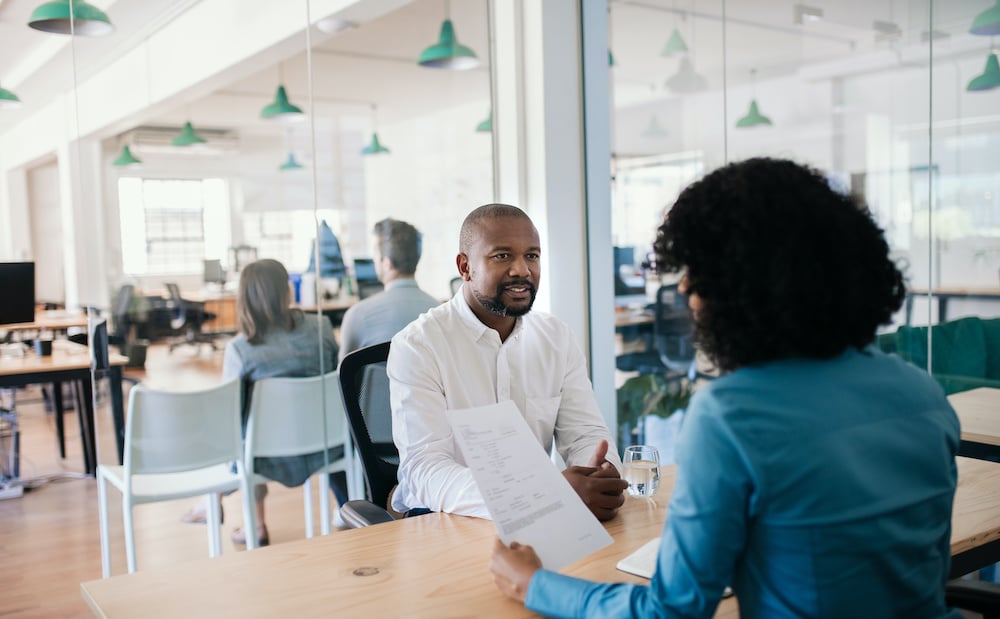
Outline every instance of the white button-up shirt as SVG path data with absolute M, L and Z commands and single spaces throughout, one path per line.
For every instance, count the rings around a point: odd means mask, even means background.
M 428 311 L 393 338 L 387 366 L 390 389 L 394 441 L 400 454 L 399 485 L 391 504 L 398 512 L 416 508 L 490 518 L 482 497 L 454 439 L 444 411 L 489 405 L 512 399 L 543 448 L 549 450 L 554 438 L 557 451 L 568 465 L 586 465 L 601 439 L 609 441 L 608 460 L 622 470 L 613 439 L 600 414 L 582 355 L 567 325 L 553 316 L 533 311 L 518 319 L 512 334 L 502 343 L 498 332 L 484 325 L 472 312 L 460 291 L 451 301 Z

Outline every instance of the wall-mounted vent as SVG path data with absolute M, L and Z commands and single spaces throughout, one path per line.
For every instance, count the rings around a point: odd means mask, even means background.
M 129 144 L 135 155 L 148 154 L 197 155 L 217 155 L 234 153 L 238 151 L 240 145 L 239 134 L 232 130 L 213 129 L 196 127 L 197 134 L 204 138 L 207 142 L 188 146 L 176 146 L 172 144 L 173 139 L 179 135 L 182 127 L 146 126 L 140 126 L 121 135 L 120 138 L 123 144 Z

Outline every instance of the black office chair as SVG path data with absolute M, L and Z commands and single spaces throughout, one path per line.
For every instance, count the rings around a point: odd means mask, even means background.
M 391 343 L 385 342 L 355 351 L 347 355 L 340 363 L 339 376 L 347 415 L 354 443 L 359 455 L 366 483 L 367 501 L 353 500 L 341 505 L 341 516 L 348 527 L 355 528 L 391 521 L 395 518 L 387 511 L 390 494 L 396 484 L 399 459 L 398 451 L 392 439 L 389 387 L 385 369 Z
M 203 303 L 190 301 L 183 298 L 176 283 L 165 283 L 169 296 L 168 306 L 171 312 L 170 326 L 173 331 L 182 334 L 169 344 L 169 352 L 173 351 L 176 347 L 188 344 L 197 346 L 201 344 L 208 344 L 215 352 L 217 348 L 214 335 L 201 332 L 204 322 L 216 319 L 216 315 L 205 311 Z
M 945 596 L 946 603 L 949 607 L 969 611 L 980 614 L 983 619 L 1000 619 L 1000 584 L 991 582 L 960 580 L 954 580 L 946 583 Z

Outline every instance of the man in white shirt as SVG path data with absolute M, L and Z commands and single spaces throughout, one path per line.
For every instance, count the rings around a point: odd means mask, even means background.
M 530 311 L 539 284 L 541 247 L 537 231 L 524 211 L 509 205 L 493 204 L 479 207 L 467 216 L 461 230 L 457 268 L 464 281 L 463 289 L 451 301 L 428 311 L 393 338 L 388 363 L 394 440 L 400 453 L 399 484 L 391 503 L 395 510 L 412 514 L 436 511 L 489 518 L 484 500 L 452 436 L 444 411 L 513 401 L 546 451 L 553 443 L 568 466 L 562 473 L 599 520 L 612 519 L 623 502 L 626 485 L 620 476 L 621 463 L 596 403 L 583 356 L 566 324 L 551 315 Z

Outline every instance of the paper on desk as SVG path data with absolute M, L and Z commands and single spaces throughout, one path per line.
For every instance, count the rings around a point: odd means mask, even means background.
M 506 544 L 516 541 L 533 546 L 546 569 L 557 570 L 612 543 L 612 538 L 584 504 L 541 447 L 514 403 L 506 400 L 498 404 L 481 407 L 448 411 L 447 416 L 462 454 L 476 481 L 502 541 Z

